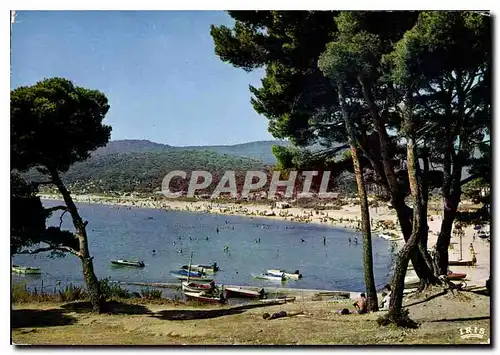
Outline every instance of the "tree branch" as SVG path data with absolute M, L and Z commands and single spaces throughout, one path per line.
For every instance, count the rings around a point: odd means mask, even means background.
M 21 254 L 28 254 L 32 255 L 33 254 L 37 254 L 42 252 L 53 251 L 57 251 L 68 252 L 81 258 L 81 254 L 75 250 L 69 247 L 65 246 L 50 246 L 48 247 L 44 247 L 36 249 L 32 251 L 28 250 L 24 250 L 18 253 Z
M 470 175 L 470 176 L 460 181 L 460 185 L 462 186 L 472 181 L 477 178 L 481 177 L 477 175 Z
M 59 228 L 61 228 L 63 221 L 63 217 L 65 213 L 69 211 L 67 208 L 61 215 L 60 217 L 60 221 Z
M 57 210 L 61 210 L 66 211 L 68 210 L 66 206 L 60 205 L 58 206 L 53 207 L 44 209 L 48 212 L 52 212 Z
M 53 184 L 55 183 L 51 180 L 47 181 L 37 182 L 31 182 L 31 184 L 37 187 L 41 185 L 48 185 Z

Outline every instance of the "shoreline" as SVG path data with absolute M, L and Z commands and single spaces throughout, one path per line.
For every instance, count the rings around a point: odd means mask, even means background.
M 351 204 L 340 209 L 325 209 L 321 211 L 316 211 L 312 208 L 298 207 L 292 207 L 284 209 L 272 208 L 263 204 L 239 204 L 231 202 L 220 202 L 214 203 L 203 201 L 193 202 L 189 201 L 164 199 L 160 201 L 141 198 L 106 197 L 93 195 L 73 195 L 73 200 L 78 203 L 101 204 L 122 207 L 133 207 L 169 211 L 210 213 L 220 215 L 231 215 L 250 218 L 263 218 L 308 224 L 307 223 L 332 227 L 351 229 L 360 234 L 358 227 L 361 222 L 359 215 L 359 206 Z M 400 243 L 403 239 L 397 220 L 387 212 L 387 208 L 379 207 L 370 211 L 372 223 L 371 235 L 386 235 L 382 239 Z M 47 200 L 64 201 L 61 195 L 39 194 L 39 198 Z M 378 208 L 383 213 L 376 213 Z
M 341 207 L 324 205 L 322 211 L 304 207 L 292 207 L 284 209 L 274 208 L 264 204 L 239 204 L 232 202 L 219 202 L 171 200 L 164 198 L 157 200 L 149 198 L 119 197 L 108 197 L 92 195 L 73 195 L 74 201 L 78 203 L 103 204 L 119 207 L 129 207 L 146 208 L 169 211 L 200 212 L 224 215 L 232 215 L 250 218 L 266 218 L 285 221 L 314 224 L 338 228 L 348 228 L 360 234 L 359 227 L 361 223 L 359 205 L 352 202 Z M 477 257 L 477 263 L 475 267 L 461 266 L 452 266 L 452 272 L 467 273 L 466 281 L 468 285 L 484 286 L 485 282 L 490 276 L 490 243 L 475 236 L 474 226 L 468 226 L 461 241 L 462 247 L 460 252 L 458 237 L 452 234 L 449 252 L 449 260 L 471 260 L 471 253 L 469 248 L 472 244 Z M 371 229 L 372 237 L 381 238 L 393 243 L 395 252 L 399 251 L 405 244 L 395 212 L 387 207 L 370 207 Z M 429 229 L 428 242 L 428 248 L 432 249 L 436 244 L 441 224 L 442 216 L 434 214 L 428 214 Z M 38 194 L 41 199 L 62 201 L 62 196 L 54 194 Z M 406 276 L 412 276 L 415 271 L 408 271 Z

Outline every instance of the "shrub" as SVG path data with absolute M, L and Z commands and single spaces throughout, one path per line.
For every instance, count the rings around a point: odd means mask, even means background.
M 69 283 L 63 291 L 59 290 L 58 293 L 59 301 L 64 302 L 69 302 L 86 299 L 87 298 L 87 294 L 84 289 L 84 288 L 79 286 L 75 286 Z
M 129 290 L 122 288 L 119 284 L 115 283 L 110 283 L 108 278 L 104 279 L 99 280 L 101 293 L 106 299 L 119 298 L 130 298 L 131 294 Z
M 156 289 L 142 289 L 141 292 L 141 297 L 148 300 L 157 300 L 162 298 L 162 290 Z

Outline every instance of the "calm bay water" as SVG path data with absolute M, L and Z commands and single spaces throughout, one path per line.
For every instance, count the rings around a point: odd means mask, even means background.
M 216 276 L 217 284 L 257 285 L 279 287 L 357 291 L 364 290 L 362 255 L 362 240 L 360 235 L 348 229 L 259 218 L 219 215 L 204 213 L 166 211 L 140 208 L 92 204 L 78 204 L 82 217 L 90 222 L 87 227 L 90 250 L 98 278 L 109 278 L 114 281 L 143 282 L 178 282 L 169 273 L 189 263 L 190 252 L 193 252 L 193 264 L 206 264 L 216 261 L 221 269 Z M 17 255 L 12 259 L 15 264 L 41 267 L 42 276 L 25 276 L 13 274 L 13 280 L 25 280 L 29 286 L 40 286 L 42 282 L 50 290 L 58 281 L 62 284 L 83 282 L 81 264 L 77 257 L 69 255 L 63 258 L 49 258 L 47 253 L 35 255 Z M 374 271 L 377 289 L 387 283 L 393 258 L 390 242 L 373 236 Z M 251 274 L 259 274 L 266 269 L 286 269 L 292 272 L 298 269 L 305 276 L 300 280 L 281 283 L 253 279 Z M 143 260 L 147 267 L 140 269 L 111 266 L 110 261 L 115 259 Z M 55 213 L 49 221 L 49 225 L 58 225 L 60 213 Z M 63 227 L 73 230 L 69 216 L 64 216 Z M 43 201 L 46 207 L 57 205 L 58 201 Z M 359 239 L 357 244 L 349 244 L 348 237 Z M 224 246 L 229 246 L 229 252 L 224 252 Z

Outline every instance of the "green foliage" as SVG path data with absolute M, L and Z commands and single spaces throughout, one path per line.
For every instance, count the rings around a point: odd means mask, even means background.
M 99 280 L 99 285 L 101 293 L 105 299 L 122 298 L 130 298 L 131 294 L 129 290 L 122 288 L 119 284 L 110 282 L 110 278 L 107 278 Z
M 162 298 L 162 294 L 163 294 L 162 290 L 158 289 L 151 289 L 147 288 L 149 289 L 142 289 L 141 292 L 141 297 L 147 300 L 157 300 Z
M 28 248 L 39 244 L 44 243 L 54 246 L 67 246 L 77 250 L 78 246 L 78 241 L 73 233 L 53 226 L 46 228 L 46 219 L 51 216 L 51 211 L 43 207 L 40 198 L 36 196 L 38 189 L 33 185 L 28 183 L 17 173 L 11 172 L 11 253 L 14 254 L 21 252 L 23 248 Z
M 70 302 L 79 300 L 83 300 L 87 298 L 87 294 L 86 291 L 81 287 L 70 284 L 66 286 L 64 290 L 59 290 L 58 292 L 59 300 L 62 302 Z
M 385 315 L 377 318 L 377 325 L 382 326 L 394 325 L 400 327 L 414 329 L 418 328 L 419 324 L 411 319 L 409 316 L 409 309 L 401 309 L 400 311 L 393 313 L 389 312 Z
M 11 292 L 12 298 L 12 302 L 17 303 L 44 302 L 69 302 L 81 300 L 86 300 L 88 296 L 84 288 L 69 283 L 63 290 L 54 288 L 53 293 L 46 292 L 44 291 L 42 282 L 42 287 L 39 291 L 36 287 L 31 290 L 27 288 L 26 283 L 20 282 L 13 282 Z
M 228 170 L 235 171 L 261 170 L 265 167 L 260 161 L 228 155 L 222 155 L 208 151 L 198 151 L 180 150 L 176 150 L 101 154 L 92 157 L 87 161 L 74 164 L 62 177 L 64 182 L 70 185 L 74 192 L 107 192 L 111 191 L 138 192 L 152 192 L 161 188 L 163 179 L 167 173 L 176 170 L 186 171 L 203 170 L 220 174 Z M 177 187 L 185 187 L 189 181 L 189 174 L 186 180 L 173 179 L 172 192 L 175 185 L 178 180 Z M 34 171 L 28 174 L 29 179 L 37 180 L 43 178 Z
M 26 182 L 20 175 L 11 172 L 11 218 L 10 222 L 11 228 L 11 253 L 14 254 L 18 252 L 24 247 L 39 243 L 43 238 L 46 228 L 45 222 L 49 214 L 43 207 L 40 199 L 36 196 L 37 190 Z
M 25 170 L 39 166 L 60 171 L 66 171 L 73 163 L 87 159 L 90 152 L 107 143 L 110 137 L 111 127 L 101 124 L 109 108 L 108 102 L 105 95 L 96 90 L 91 90 L 75 86 L 70 80 L 59 78 L 51 78 L 39 82 L 32 86 L 19 87 L 11 92 L 11 157 L 13 169 Z

